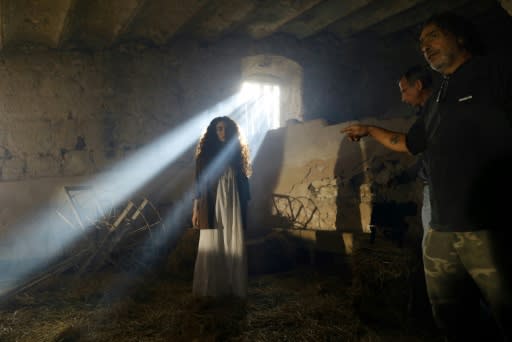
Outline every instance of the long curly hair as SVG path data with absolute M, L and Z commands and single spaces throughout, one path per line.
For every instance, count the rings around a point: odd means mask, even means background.
M 252 170 L 248 145 L 241 134 L 238 124 L 233 120 L 226 116 L 221 116 L 213 119 L 208 126 L 205 133 L 201 137 L 197 146 L 195 155 L 197 160 L 202 160 L 207 165 L 217 157 L 225 145 L 217 136 L 216 127 L 219 122 L 224 122 L 225 126 L 225 139 L 226 143 L 230 142 L 235 139 L 234 144 L 235 144 L 233 153 L 230 153 L 230 159 L 228 164 L 236 170 L 240 171 L 248 177 L 250 177 Z

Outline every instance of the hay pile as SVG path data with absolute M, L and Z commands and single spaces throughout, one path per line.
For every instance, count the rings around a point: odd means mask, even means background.
M 195 264 L 195 257 L 196 257 L 200 231 L 196 229 L 186 229 L 184 231 L 178 240 L 173 250 L 168 255 L 166 263 L 166 272 L 174 277 L 189 279 L 191 279 L 193 275 L 193 271 Z
M 389 326 L 391 325 L 404 329 L 409 326 L 414 319 L 421 302 L 427 300 L 424 285 L 421 256 L 418 245 L 408 244 L 400 248 L 391 240 L 380 238 L 371 243 L 367 235 L 361 235 L 357 237 L 352 260 L 352 270 L 353 274 L 352 293 L 355 309 L 359 316 L 366 322 Z M 430 314 L 428 310 L 421 319 L 429 319 Z
M 282 232 L 272 232 L 261 239 L 247 244 L 248 262 L 249 274 L 262 274 L 289 271 L 296 265 L 297 253 L 299 246 L 297 239 Z M 167 259 L 166 272 L 180 278 L 192 278 L 200 231 L 195 229 L 186 229 L 181 236 L 172 252 L 169 255 Z
M 243 301 L 231 298 L 214 299 L 198 299 L 190 296 L 191 282 L 182 280 L 149 278 L 144 281 L 131 279 L 136 283 L 127 288 L 123 286 L 128 278 L 121 276 L 106 275 L 102 278 L 84 280 L 78 283 L 70 278 L 60 278 L 59 285 L 54 284 L 47 289 L 21 295 L 0 312 L 0 340 L 25 342 L 40 341 L 249 341 L 295 341 L 314 340 L 320 337 L 330 340 L 352 341 L 359 334 L 362 328 L 352 313 L 350 299 L 344 295 L 344 286 L 337 277 L 325 277 L 306 270 L 292 273 L 262 276 L 250 281 L 249 300 Z
M 96 342 L 117 341 L 127 342 L 144 341 L 334 341 L 441 341 L 438 337 L 420 332 L 406 325 L 386 324 L 380 326 L 368 323 L 364 307 L 376 289 L 381 292 L 393 290 L 386 299 L 397 298 L 407 285 L 400 283 L 409 277 L 405 266 L 408 262 L 401 251 L 392 254 L 378 250 L 368 250 L 362 244 L 354 257 L 354 280 L 337 268 L 327 269 L 312 265 L 295 266 L 292 271 L 250 276 L 249 291 L 246 302 L 232 298 L 200 299 L 191 296 L 191 273 L 175 274 L 183 269 L 191 269 L 190 249 L 194 248 L 195 231 L 190 231 L 181 245 L 176 246 L 174 258 L 160 269 L 142 274 L 116 273 L 98 273 L 85 277 L 77 278 L 71 274 L 64 274 L 53 281 L 19 295 L 0 308 L 0 342 L 92 341 Z M 398 309 L 397 322 L 404 324 L 402 311 Z M 372 308 L 376 310 L 380 303 L 373 303 Z M 378 270 L 377 265 L 386 267 Z

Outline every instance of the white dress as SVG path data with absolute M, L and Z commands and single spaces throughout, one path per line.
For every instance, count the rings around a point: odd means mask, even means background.
M 233 295 L 244 298 L 247 294 L 247 260 L 246 249 L 242 224 L 241 209 L 235 174 L 232 168 L 228 168 L 220 178 L 218 182 L 215 209 L 215 229 L 201 229 L 194 271 L 193 294 L 199 296 L 212 296 Z

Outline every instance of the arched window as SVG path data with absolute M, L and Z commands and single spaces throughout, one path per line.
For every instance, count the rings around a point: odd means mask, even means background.
M 252 137 L 259 132 L 265 132 L 270 129 L 275 129 L 280 127 L 280 86 L 276 84 L 264 82 L 258 82 L 254 80 L 252 81 L 245 81 L 242 85 L 241 94 L 244 98 L 242 112 L 243 113 L 239 119 L 241 125 L 245 130 L 244 134 L 248 137 Z
M 244 134 L 252 145 L 258 145 L 267 131 L 284 126 L 289 120 L 302 121 L 303 116 L 302 99 L 302 67 L 295 62 L 282 56 L 263 55 L 247 56 L 242 59 L 242 78 L 240 94 L 243 100 L 243 105 L 237 112 L 237 117 Z
M 279 86 L 279 96 L 280 100 L 279 109 L 280 114 L 279 121 L 279 126 L 284 126 L 288 120 L 302 120 L 303 116 L 302 93 L 303 71 L 301 66 L 294 61 L 282 56 L 264 55 L 247 56 L 242 59 L 242 84 L 246 82 L 253 83 L 259 83 L 264 86 L 267 85 Z

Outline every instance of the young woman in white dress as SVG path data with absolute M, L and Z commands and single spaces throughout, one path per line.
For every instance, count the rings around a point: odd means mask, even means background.
M 223 116 L 213 119 L 197 145 L 196 154 L 196 193 L 193 206 L 192 222 L 194 227 L 200 229 L 200 235 L 194 271 L 193 294 L 197 296 L 209 296 L 214 297 L 226 295 L 233 295 L 244 299 L 247 294 L 247 259 L 244 235 L 246 220 L 247 204 L 250 198 L 249 184 L 248 179 L 251 169 L 248 147 L 241 137 L 238 125 L 231 118 Z

